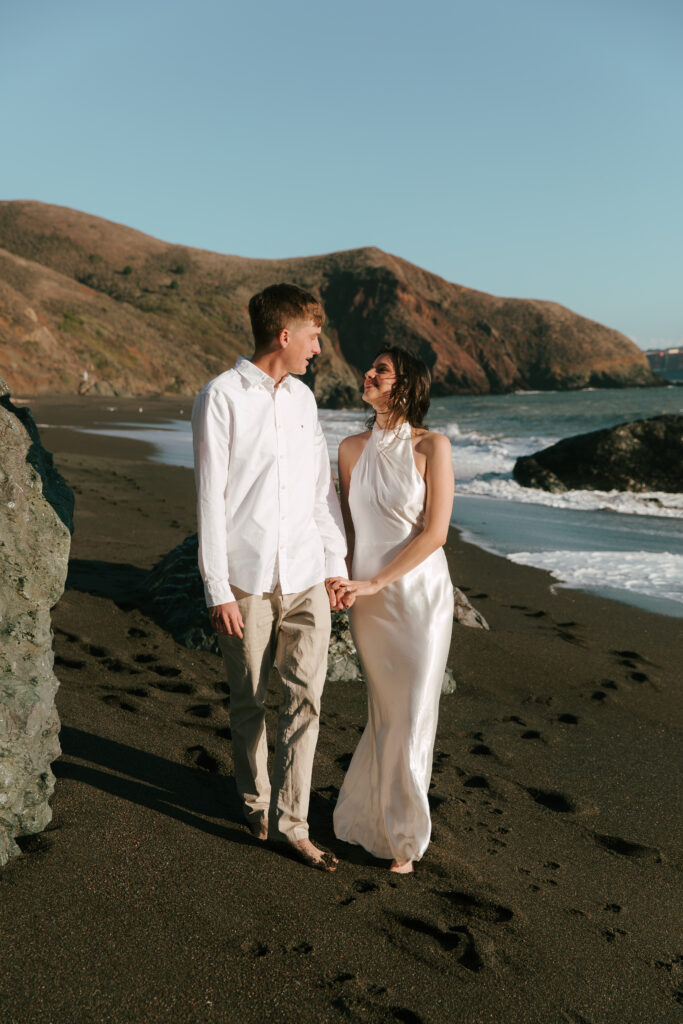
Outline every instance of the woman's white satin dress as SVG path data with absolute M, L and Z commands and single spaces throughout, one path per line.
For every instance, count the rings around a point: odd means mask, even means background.
M 428 794 L 441 688 L 450 645 L 453 617 L 453 591 L 444 550 L 440 548 L 411 571 L 373 596 L 358 598 L 350 612 L 350 624 L 368 688 L 368 721 L 343 783 L 334 813 L 334 829 L 338 839 L 360 845 L 377 857 L 403 861 L 420 859 L 428 846 L 431 830 Z M 351 475 L 349 501 L 356 536 L 352 570 L 354 579 L 369 579 L 394 558 L 397 553 L 421 531 L 426 486 L 415 465 L 410 426 L 404 423 L 395 431 L 374 429 Z

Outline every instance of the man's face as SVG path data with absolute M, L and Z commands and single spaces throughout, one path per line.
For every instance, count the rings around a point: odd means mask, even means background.
M 319 340 L 321 328 L 315 324 L 312 319 L 291 321 L 286 330 L 288 338 L 286 346 L 283 350 L 283 356 L 289 373 L 302 376 L 306 371 L 309 361 L 321 351 Z

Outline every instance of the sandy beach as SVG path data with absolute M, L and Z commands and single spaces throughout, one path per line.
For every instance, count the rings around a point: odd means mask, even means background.
M 335 875 L 319 874 L 254 841 L 243 823 L 232 780 L 229 707 L 222 660 L 209 653 L 184 649 L 142 609 L 139 586 L 156 561 L 196 529 L 192 471 L 150 463 L 144 443 L 80 434 L 59 424 L 76 422 L 59 401 L 42 399 L 31 403 L 45 445 L 77 496 L 68 588 L 53 613 L 62 756 L 55 766 L 54 819 L 44 835 L 21 841 L 25 852 L 0 872 L 0 917 L 4 939 L 0 991 L 0 1018 L 8 1024 L 193 1024 L 197 1022 L 403 1022 L 407 1024 L 666 1024 L 680 1020 L 683 980 L 680 946 L 680 671 L 683 649 L 680 621 L 575 591 L 555 590 L 547 573 L 511 563 L 463 542 L 454 530 L 446 547 L 453 579 L 490 623 L 490 632 L 455 625 L 450 661 L 459 689 L 442 699 L 432 787 L 433 841 L 413 877 L 397 878 L 361 850 L 337 842 L 330 826 L 336 793 L 365 722 L 366 697 L 361 683 L 328 683 L 324 697 L 310 811 L 311 834 L 336 852 L 341 862 Z M 87 402 L 78 407 L 86 426 L 97 406 Z

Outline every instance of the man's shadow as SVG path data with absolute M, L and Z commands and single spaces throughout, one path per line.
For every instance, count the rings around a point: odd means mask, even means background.
M 252 845 L 255 841 L 243 830 L 220 824 L 221 820 L 241 825 L 244 820 L 232 777 L 214 775 L 184 766 L 154 754 L 68 726 L 63 726 L 59 737 L 64 757 L 52 765 L 56 778 L 72 779 L 97 788 L 112 795 L 151 809 L 199 830 L 239 844 Z
M 220 823 L 225 820 L 233 825 L 244 826 L 242 807 L 232 776 L 222 776 L 187 767 L 154 754 L 68 726 L 63 726 L 60 735 L 63 756 L 51 766 L 57 779 L 71 779 L 99 789 L 106 793 L 150 809 L 204 832 L 241 845 L 260 845 L 247 831 Z M 329 793 L 311 793 L 309 820 L 313 838 L 340 852 L 340 846 L 332 830 L 332 804 Z M 346 858 L 359 863 L 364 862 L 364 854 L 350 855 L 344 844 Z

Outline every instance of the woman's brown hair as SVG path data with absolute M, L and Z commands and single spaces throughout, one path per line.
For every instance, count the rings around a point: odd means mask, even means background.
M 431 376 L 428 368 L 424 362 L 399 346 L 384 346 L 377 354 L 376 358 L 382 355 L 388 355 L 392 360 L 395 368 L 396 376 L 389 398 L 389 426 L 394 427 L 404 419 L 413 427 L 421 427 L 429 407 Z M 373 411 L 367 423 L 370 429 L 374 423 L 377 414 Z

